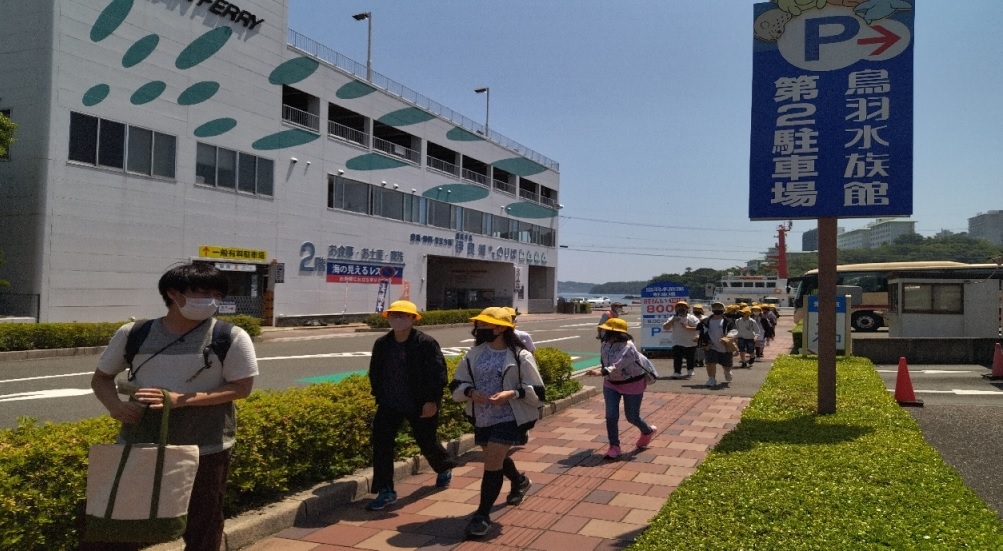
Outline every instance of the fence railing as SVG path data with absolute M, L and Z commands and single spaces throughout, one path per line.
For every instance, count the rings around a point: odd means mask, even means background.
M 469 169 L 463 168 L 461 172 L 461 178 L 486 186 L 488 185 L 488 177 L 485 175 L 476 172 Z
M 459 175 L 458 167 L 454 164 L 447 161 L 435 158 L 427 155 L 426 158 L 426 164 L 427 168 L 454 175 Z
M 400 98 L 405 101 L 452 122 L 469 131 L 486 137 L 492 141 L 518 154 L 554 171 L 559 172 L 559 163 L 527 147 L 492 130 L 486 129 L 484 125 L 452 110 L 374 71 L 370 84 Z M 361 64 L 289 28 L 287 38 L 288 45 L 334 66 L 365 81 L 367 72 L 365 64 Z
M 367 146 L 367 134 L 364 132 L 341 124 L 334 121 L 328 121 L 328 134 L 331 136 L 355 143 L 360 145 Z
M 515 195 L 515 186 L 511 183 L 500 180 L 494 179 L 493 184 L 494 189 L 511 195 Z
M 282 116 L 284 120 L 293 124 L 311 129 L 315 131 L 319 131 L 319 116 L 293 107 L 288 105 L 282 105 Z
M 420 164 L 420 155 L 418 151 L 406 147 L 374 136 L 373 139 L 373 148 L 388 154 L 403 158 L 411 163 Z

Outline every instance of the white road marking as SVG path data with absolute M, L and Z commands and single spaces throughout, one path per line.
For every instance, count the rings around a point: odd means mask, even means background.
M 337 338 L 344 338 L 364 336 L 367 332 L 355 332 L 353 333 L 343 333 L 319 335 L 288 337 L 278 337 L 262 342 L 291 342 L 304 341 L 319 340 Z
M 57 389 L 38 391 L 11 394 L 7 395 L 0 395 L 0 403 L 5 402 L 33 400 L 40 399 L 70 397 L 92 394 L 92 389 L 79 389 L 68 388 L 64 389 Z
M 87 375 L 92 375 L 94 371 L 85 372 L 64 374 L 32 377 L 4 380 L 0 380 L 0 384 L 7 383 L 12 383 L 35 380 L 40 380 Z
M 976 390 L 956 389 L 950 390 L 914 390 L 914 394 L 951 394 L 959 396 L 974 395 L 999 395 L 1003 396 L 1003 391 Z M 894 392 L 895 388 L 888 388 L 888 392 Z
M 581 336 L 575 335 L 576 336 L 571 336 L 552 339 L 544 340 L 540 340 L 534 341 L 535 344 L 548 343 L 561 341 L 568 340 L 577 339 Z
M 911 374 L 915 373 L 922 374 L 953 374 L 972 373 L 972 370 L 914 370 L 910 369 L 909 372 Z M 878 369 L 877 372 L 880 373 L 897 373 L 897 370 L 883 369 Z
M 279 360 L 313 359 L 320 358 L 335 358 L 358 357 L 369 357 L 373 354 L 369 351 L 363 352 L 354 352 L 332 353 L 305 355 L 289 356 L 261 357 L 257 358 L 258 362 L 264 361 Z

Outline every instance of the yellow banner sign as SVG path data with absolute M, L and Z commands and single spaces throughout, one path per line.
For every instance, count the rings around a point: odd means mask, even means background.
M 260 261 L 267 261 L 267 251 L 221 246 L 201 245 L 199 249 L 199 256 L 203 258 L 213 258 L 233 260 Z

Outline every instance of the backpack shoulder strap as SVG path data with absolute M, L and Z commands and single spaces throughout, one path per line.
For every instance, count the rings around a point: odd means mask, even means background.
M 232 343 L 231 332 L 234 324 L 228 322 L 216 319 L 212 329 L 212 339 L 210 345 L 214 353 L 219 359 L 221 363 L 224 362 L 228 351 Z
M 133 360 L 138 353 L 140 347 L 149 335 L 154 319 L 147 320 L 137 320 L 128 333 L 125 348 L 124 359 L 131 369 L 133 364 Z

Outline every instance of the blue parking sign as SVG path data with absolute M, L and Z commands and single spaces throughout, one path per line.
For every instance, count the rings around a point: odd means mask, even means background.
M 749 215 L 753 220 L 903 216 L 912 215 L 913 51 L 914 0 L 875 0 L 850 7 L 825 4 L 821 9 L 785 4 L 786 10 L 771 2 L 754 4 L 753 80 Z

